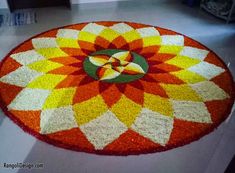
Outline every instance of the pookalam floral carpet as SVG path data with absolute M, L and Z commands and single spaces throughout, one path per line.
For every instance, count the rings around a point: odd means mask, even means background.
M 24 42 L 12 50 L 3 60 L 0 67 L 0 96 L 1 106 L 6 115 L 25 131 L 46 142 L 57 146 L 73 150 L 99 154 L 124 155 L 149 153 L 163 151 L 181 146 L 196 140 L 211 132 L 229 116 L 234 100 L 234 82 L 231 74 L 226 66 L 215 53 L 203 45 L 184 35 L 162 28 L 143 24 L 128 22 L 117 22 L 96 22 L 75 24 L 50 30 L 33 37 Z

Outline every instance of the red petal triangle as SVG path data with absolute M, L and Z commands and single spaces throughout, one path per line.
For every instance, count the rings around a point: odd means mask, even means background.
M 165 73 L 167 72 L 163 70 L 158 68 L 159 67 L 156 67 L 150 66 L 148 70 L 148 73 Z
M 70 74 L 71 75 L 81 75 L 85 74 L 85 72 L 83 68 L 82 68 L 80 69 L 79 69 L 76 71 Z
M 122 153 L 133 154 L 145 151 L 148 152 L 155 150 L 159 147 L 163 147 L 160 145 L 155 143 L 148 139 L 133 131 L 129 129 L 128 131 L 127 131 L 123 134 L 117 139 L 108 145 L 104 148 L 104 151 L 109 151 L 113 152 Z
M 163 63 L 161 61 L 153 60 L 149 60 L 148 63 L 148 65 L 153 65 L 151 66 L 156 65 Z
M 98 83 L 100 83 L 96 81 L 94 82 L 88 83 L 85 85 L 80 85 L 78 86 L 73 99 L 73 104 L 79 103 L 87 100 L 98 95 L 99 93 L 99 88 Z
M 100 81 L 99 84 L 99 92 L 101 93 L 107 89 L 111 86 L 112 86 L 112 83 L 107 83 Z
M 173 130 L 171 134 L 171 136 L 167 145 L 173 145 L 173 147 L 176 143 L 177 145 L 187 143 L 194 140 L 198 138 L 198 136 L 202 136 L 205 131 L 211 126 L 211 124 L 203 123 L 199 123 L 187 121 L 176 119 L 174 121 Z
M 185 83 L 184 81 L 180 79 L 175 76 L 168 73 L 158 73 L 154 74 L 151 74 L 152 77 L 156 79 L 155 80 L 159 82 L 159 83 L 172 84 L 185 84 Z
M 142 83 L 138 80 L 128 83 L 130 85 L 138 89 L 143 90 L 144 89 Z
M 126 44 L 127 44 L 126 40 L 121 36 L 120 36 L 116 38 L 112 41 L 112 45 L 115 45 L 116 48 L 120 48 Z
M 33 44 L 32 46 L 32 41 L 30 40 L 23 43 L 23 44 L 17 47 L 17 49 L 16 49 L 11 53 L 13 54 L 22 52 L 34 49 Z
M 130 50 L 129 45 L 128 43 L 124 45 L 120 48 L 126 50 Z
M 147 55 L 148 53 L 150 56 L 150 52 L 152 56 L 158 52 L 160 48 L 160 46 L 148 46 L 150 47 L 146 47 L 142 48 L 142 50 L 140 54 L 142 55 L 145 54 Z
M 1 67 L 0 76 L 1 77 L 13 71 L 14 71 L 20 67 L 21 67 L 21 64 L 20 64 L 13 59 L 9 57 L 2 62 L 3 63 Z
M 153 77 L 148 74 L 147 74 L 139 80 L 144 81 L 151 82 L 158 83 Z
M 225 91 L 229 94 L 232 95 L 233 95 L 233 92 L 235 92 L 234 87 L 235 89 L 235 83 L 234 83 L 232 78 L 229 73 L 230 72 L 225 72 L 217 76 L 210 80 L 212 81 Z M 227 80 L 230 78 L 232 80 Z
M 143 105 L 144 99 L 144 91 L 138 89 L 129 85 L 127 85 L 127 86 L 124 93 L 126 97 L 127 97 L 136 103 L 140 105 Z
M 51 58 L 50 61 L 57 62 L 61 64 L 66 65 L 77 63 L 81 63 L 81 61 L 76 58 L 71 56 L 66 56 L 68 57 L 61 57 Z
M 40 130 L 40 117 L 41 111 L 23 111 L 14 110 L 10 111 L 14 116 L 15 117 L 22 122 L 20 123 L 23 124 L 27 127 L 30 127 L 28 128 L 35 130 L 33 131 L 39 132 Z
M 63 48 L 61 47 L 60 49 L 70 56 L 85 56 L 86 58 L 87 54 L 84 52 L 79 48 Z
M 213 122 L 213 123 L 218 124 L 222 122 L 220 121 L 223 121 L 229 114 L 228 110 L 229 112 L 230 110 L 228 109 L 233 103 L 232 99 L 226 99 L 224 100 L 218 100 L 210 101 L 206 102 L 206 105 L 208 110 L 211 114 L 211 118 Z
M 0 91 L 1 95 L 0 98 L 2 102 L 6 105 L 9 105 L 11 102 L 16 96 L 23 88 L 13 85 L 7 84 L 0 82 Z
M 89 142 L 85 136 L 81 131 L 79 128 L 73 128 L 73 129 L 61 131 L 46 135 L 48 137 L 53 140 L 54 140 L 59 143 L 66 144 L 66 146 L 69 145 L 69 146 L 78 148 L 82 150 L 83 149 L 91 151 L 95 149 L 94 148 L 93 145 Z
M 86 85 L 86 84 L 96 81 L 94 79 L 88 76 L 86 76 L 80 81 L 79 85 Z
M 109 87 L 106 89 L 101 93 L 102 97 L 107 105 L 109 106 L 107 107 L 112 107 L 121 97 L 122 94 L 115 85 L 111 85 L 113 86 Z
M 137 39 L 139 40 L 135 40 L 130 43 L 129 42 L 129 46 L 130 50 L 134 51 L 140 49 L 141 48 L 142 50 L 143 44 L 143 40 L 141 39 Z
M 122 94 L 123 93 L 125 92 L 126 84 L 116 84 L 116 86 Z
M 100 49 L 104 49 L 108 48 L 108 47 L 110 43 L 109 41 L 99 36 L 98 35 L 95 41 L 95 46 L 96 50 Z
M 158 53 L 153 56 L 148 59 L 150 60 L 154 60 L 162 62 L 166 61 L 175 57 L 177 55 L 172 54 L 162 53 Z

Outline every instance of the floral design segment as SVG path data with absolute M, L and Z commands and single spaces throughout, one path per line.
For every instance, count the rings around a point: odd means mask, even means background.
M 44 33 L 28 41 L 12 51 L 2 64 L 0 71 L 0 97 L 4 107 L 11 113 L 13 118 L 20 119 L 24 125 L 47 141 L 51 141 L 47 137 L 56 138 L 58 145 L 62 143 L 65 147 L 83 151 L 125 154 L 164 150 L 190 142 L 197 137 L 211 129 L 226 117 L 229 106 L 233 99 L 233 82 L 226 67 L 220 62 L 216 56 L 205 47 L 186 37 L 167 30 L 145 25 L 123 22 L 96 22 L 70 26 Z M 138 144 L 134 143 L 136 136 L 154 145 L 149 146 L 142 143 Z M 128 147 L 121 146 L 126 142 L 133 144 Z M 38 128 L 31 128 L 34 124 L 38 124 Z M 187 128 L 187 134 L 181 133 Z M 83 144 L 80 136 L 85 140 Z

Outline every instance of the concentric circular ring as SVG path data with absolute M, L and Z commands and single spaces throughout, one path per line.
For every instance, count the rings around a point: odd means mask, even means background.
M 227 67 L 213 51 L 184 35 L 162 28 L 131 22 L 110 22 L 106 21 L 76 24 L 54 29 L 40 34 L 22 43 L 10 52 L 1 63 L 0 70 L 0 94 L 1 106 L 5 113 L 9 117 L 26 131 L 46 142 L 68 149 L 103 154 L 126 155 L 162 151 L 177 147 L 191 142 L 210 132 L 222 122 L 229 114 L 234 101 L 234 84 L 233 79 Z

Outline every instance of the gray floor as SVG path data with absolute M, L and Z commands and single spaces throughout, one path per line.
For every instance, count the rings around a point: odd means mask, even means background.
M 124 157 L 108 156 L 100 156 L 92 154 L 80 153 L 62 149 L 37 140 L 33 137 L 25 133 L 0 112 L 0 173 L 17 172 L 22 173 L 30 171 L 35 172 L 53 172 L 62 173 L 66 172 L 97 173 L 121 173 L 127 173 L 131 172 L 140 173 L 214 173 L 222 173 L 225 169 L 235 152 L 235 113 L 233 112 L 230 117 L 213 132 L 197 141 L 183 147 L 160 153 Z M 85 4 L 78 6 L 74 6 L 71 11 L 65 8 L 48 8 L 37 10 L 38 23 L 34 24 L 17 27 L 4 27 L 0 28 L 0 43 L 1 47 L 0 56 L 2 58 L 14 47 L 26 39 L 36 34 L 58 26 L 88 21 L 108 20 L 129 21 L 144 23 L 158 26 L 174 30 L 189 36 L 201 42 L 216 52 L 226 62 L 235 77 L 235 24 L 226 25 L 224 21 L 219 20 L 197 9 L 191 8 L 178 3 L 167 3 L 135 2 L 133 3 L 128 2 L 90 4 Z M 44 169 L 26 170 L 13 170 L 3 168 L 3 163 L 18 163 L 16 162 L 35 163 L 44 163 Z

